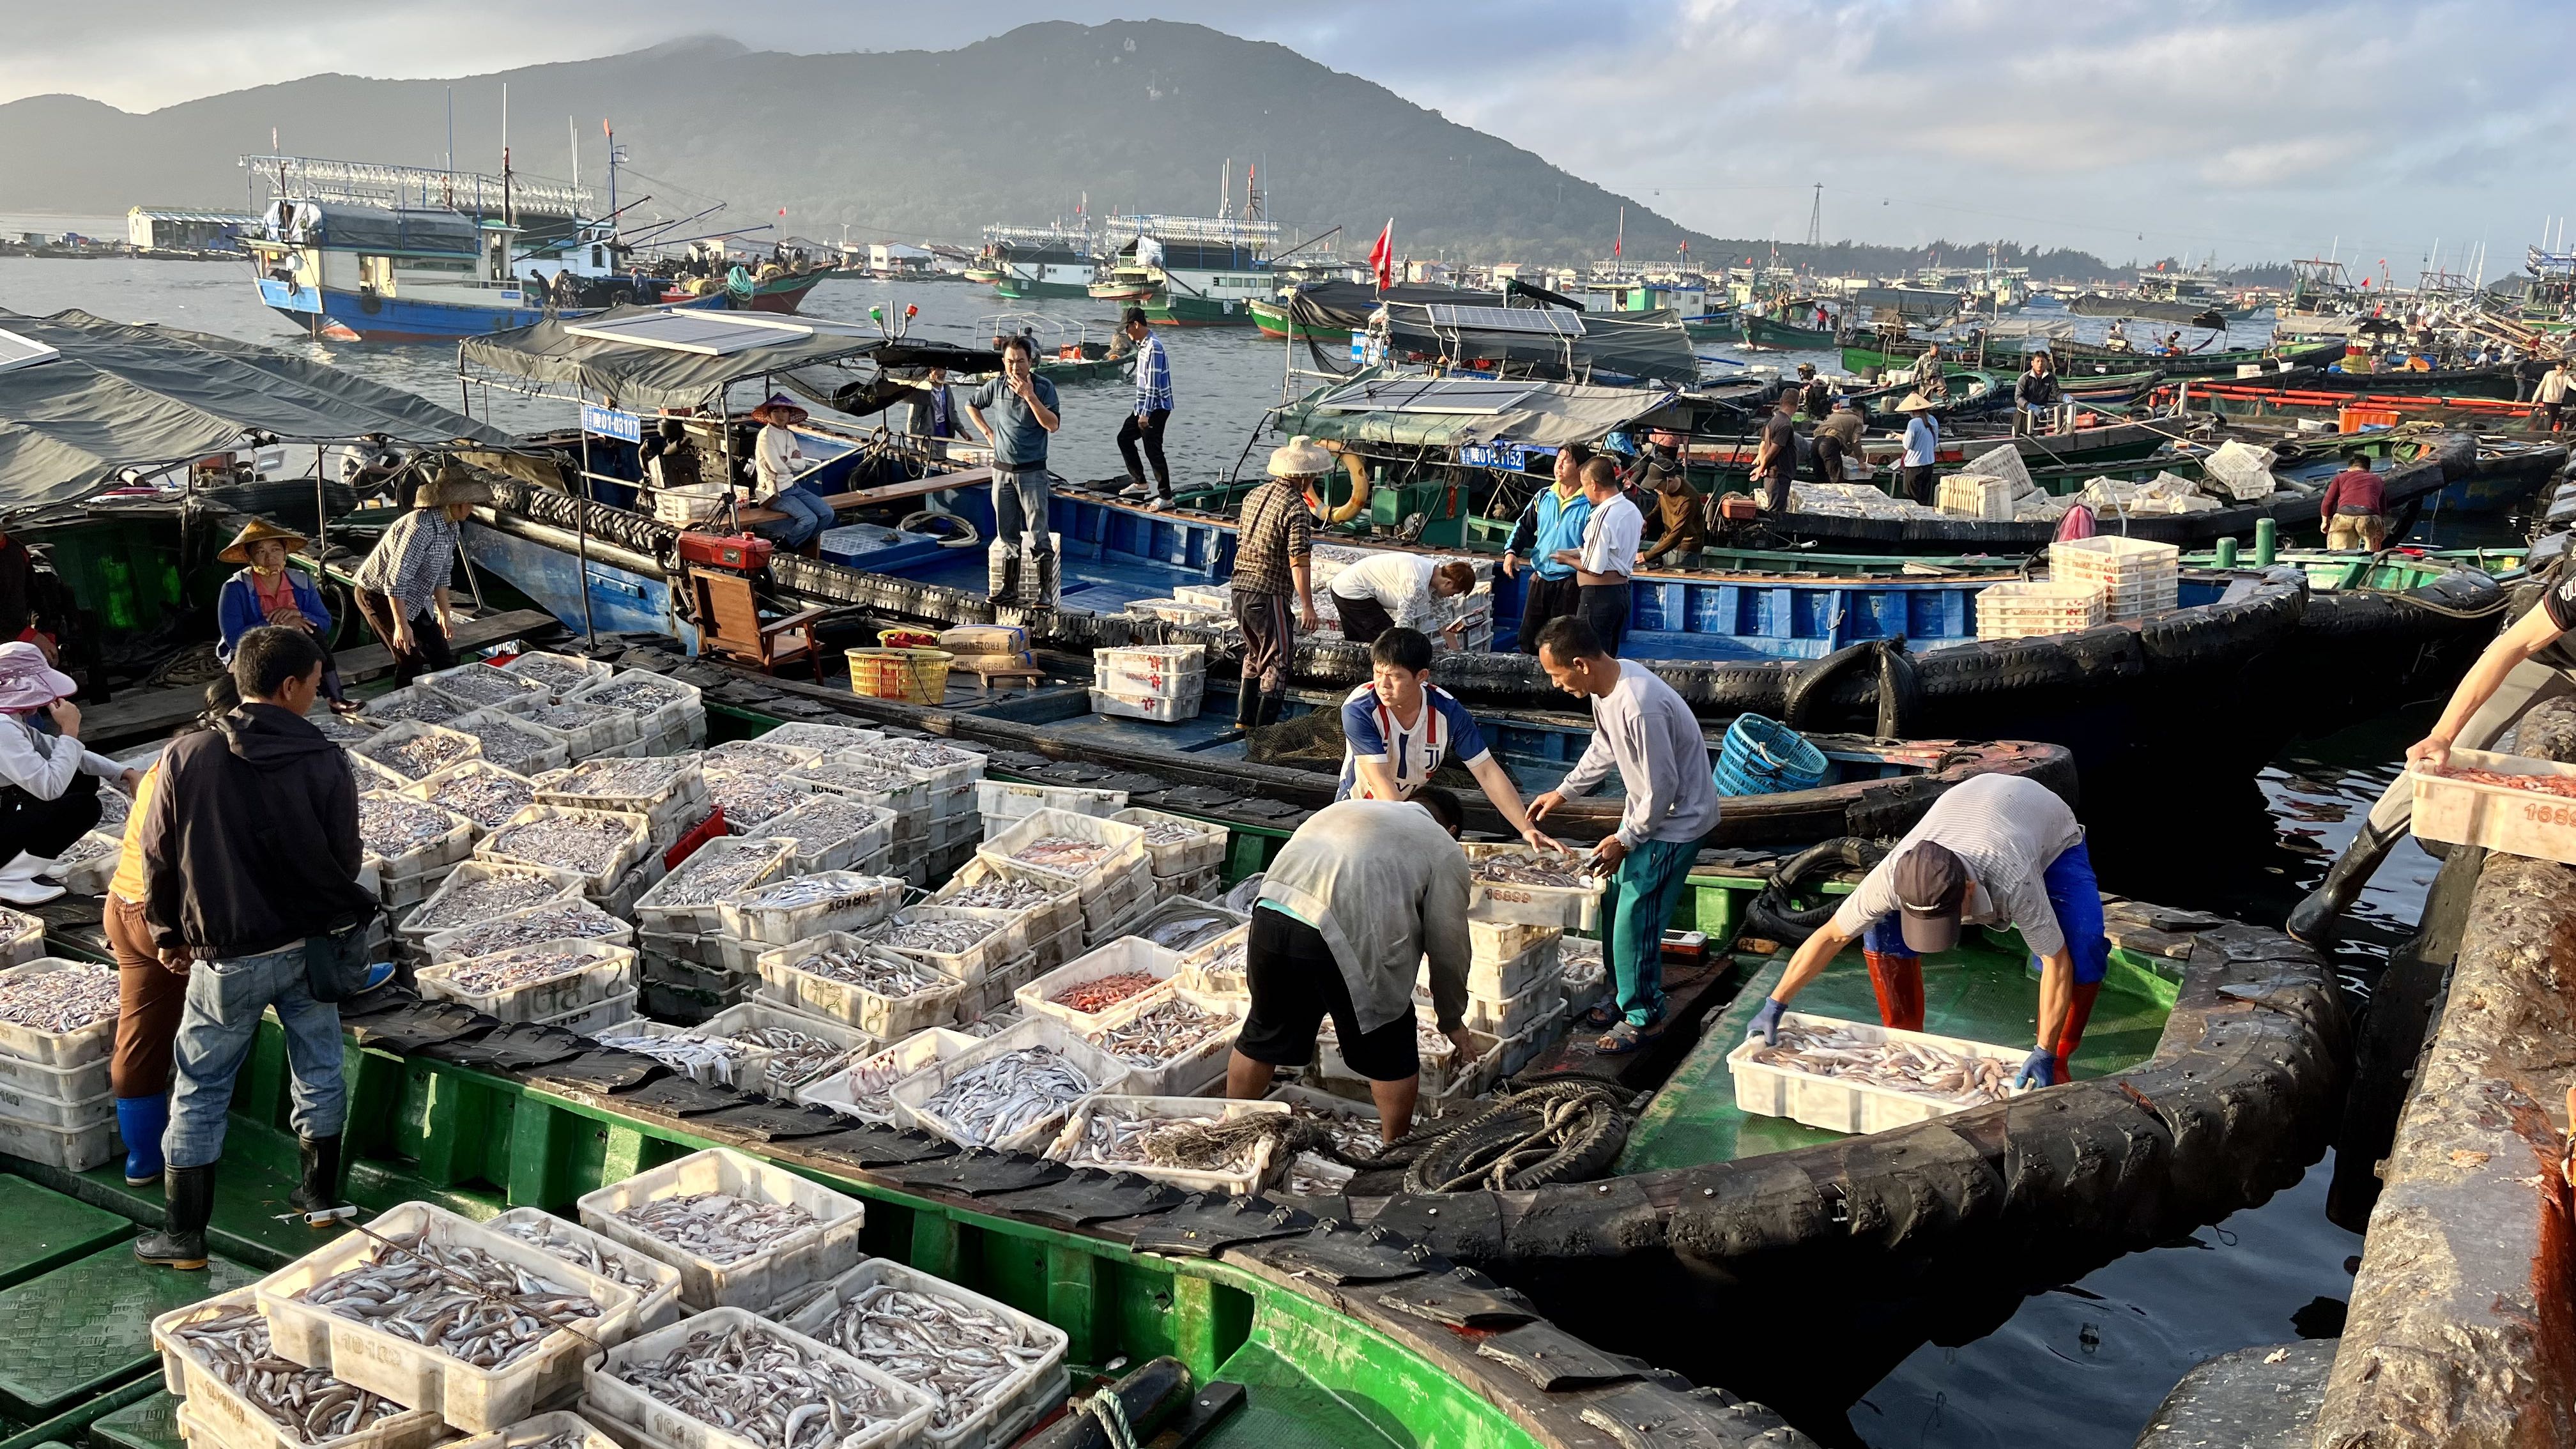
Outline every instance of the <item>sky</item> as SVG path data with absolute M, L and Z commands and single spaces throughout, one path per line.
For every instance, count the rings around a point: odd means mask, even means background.
M 2230 265 L 2328 253 L 2407 280 L 2430 257 L 2465 272 L 2484 245 L 2489 279 L 2519 268 L 2524 247 L 2576 209 L 2576 88 L 2565 81 L 2576 8 L 2562 0 L 2408 3 L 2360 0 L 1524 0 L 1162 4 L 1011 0 L 935 6 L 802 0 L 620 0 L 616 50 L 713 33 L 759 48 L 810 52 L 954 47 L 1035 20 L 1181 19 L 1291 46 L 1719 236 L 1803 240 L 1820 183 L 1823 237 L 1898 245 L 2002 237 L 2122 259 L 2173 255 Z M 6 0 L 11 43 L 0 55 L 0 99 L 67 91 L 136 111 L 324 71 L 406 78 L 454 76 L 601 54 L 603 28 L 592 10 L 481 0 L 248 11 L 191 0 L 88 0 L 64 7 Z

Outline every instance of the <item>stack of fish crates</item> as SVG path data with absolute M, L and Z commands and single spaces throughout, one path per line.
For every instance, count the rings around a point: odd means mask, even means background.
M 370 791 L 360 795 L 359 808 L 364 862 L 375 869 L 380 900 L 389 909 L 399 910 L 425 900 L 471 852 L 482 831 L 470 818 L 405 793 Z
M 0 1153 L 79 1173 L 108 1162 L 118 1151 L 109 1059 L 118 1017 L 118 972 L 111 966 L 40 956 L 0 971 Z
M 977 807 L 982 818 L 982 836 L 988 839 L 1039 809 L 1057 809 L 1107 818 L 1126 808 L 1128 796 L 1125 790 L 986 780 L 976 782 Z
M 1611 985 L 1602 944 L 1598 939 L 1568 935 L 1559 941 L 1559 984 L 1566 1001 L 1569 1019 L 1583 1014 L 1611 998 Z
M 701 691 L 695 686 L 646 671 L 628 670 L 577 687 L 564 698 L 611 705 L 632 711 L 637 716 L 640 736 L 639 753 L 647 755 L 673 755 L 704 746 L 707 735 L 707 717 Z
M 1564 1035 L 1568 1013 L 1562 979 L 1561 946 L 1566 934 L 1561 927 L 1472 919 L 1468 922 L 1471 948 L 1465 1025 L 1503 1040 L 1504 1050 L 1496 1074 L 1507 1077 Z M 1420 983 L 1427 990 L 1429 979 L 1426 961 Z
M 1229 833 L 1223 825 L 1140 807 L 1117 810 L 1106 818 L 1142 829 L 1157 901 L 1183 898 L 1212 899 L 1221 889 L 1221 874 Z
M 1189 644 L 1102 649 L 1095 652 L 1095 673 L 1089 696 L 1094 713 L 1169 723 L 1197 718 L 1203 704 L 1208 649 L 1203 645 Z
M 1006 873 L 981 858 L 968 862 L 927 898 L 926 904 L 996 910 L 1018 921 L 1032 974 L 1051 971 L 1083 953 L 1087 938 L 1080 893 L 1072 881 L 1036 872 Z
M 2101 592 L 2106 620 L 2127 622 L 2172 609 L 2177 606 L 2180 551 L 2175 545 L 2108 535 L 2054 543 L 2050 551 L 2050 572 L 2054 582 L 2092 585 Z
M 2016 581 L 1993 584 L 1979 591 L 1974 598 L 1976 637 L 1980 640 L 2026 638 L 2073 632 L 2096 627 L 2104 622 L 2104 598 L 2102 590 L 2091 583 L 2048 581 Z
M 768 838 L 725 836 L 705 843 L 634 902 L 633 908 L 643 960 L 645 1014 L 694 1021 L 746 999 L 758 979 L 752 963 L 765 947 L 730 934 L 724 904 L 741 893 L 780 880 L 796 854 L 793 842 Z
M 809 765 L 794 777 L 821 791 L 886 811 L 892 822 L 883 850 L 888 854 L 881 873 L 903 875 L 915 888 L 928 886 L 929 788 L 921 781 L 887 763 L 853 749 Z M 851 868 L 865 868 L 865 850 Z M 783 828 L 795 817 L 793 812 L 778 823 Z
M 1155 887 L 1143 827 L 1056 810 L 1039 810 L 981 845 L 978 854 L 1002 875 L 1070 883 L 1081 898 L 1086 945 L 1095 945 L 1123 934 L 1119 925 L 1153 902 Z
M 985 773 L 985 755 L 941 740 L 890 738 L 853 750 L 854 756 L 893 770 L 920 784 L 924 793 L 923 880 L 914 883 L 923 886 L 944 879 L 973 854 L 984 833 L 977 788 Z
M 1942 476 L 1938 481 L 1937 508 L 1941 513 L 1980 521 L 2012 521 L 2014 514 L 2015 480 L 1972 473 L 1960 473 Z

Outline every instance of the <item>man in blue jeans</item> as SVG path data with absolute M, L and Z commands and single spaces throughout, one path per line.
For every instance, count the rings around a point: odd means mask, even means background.
M 2016 1085 L 2047 1086 L 2065 1082 L 2107 968 L 2109 952 L 2100 897 L 2080 826 L 2066 802 L 2046 786 L 2022 776 L 1982 775 L 1947 791 L 1796 953 L 1748 1032 L 1776 1044 L 1782 1010 L 1853 938 L 1861 939 L 1884 1026 L 1921 1031 L 1925 1012 L 1920 956 L 1952 948 L 1962 923 L 2015 927 L 2040 968 L 2036 1045 L 2016 1076 Z
M 1019 601 L 1041 606 L 1052 602 L 1056 560 L 1048 522 L 1049 474 L 1047 468 L 1048 439 L 1062 423 L 1054 383 L 1034 374 L 1034 347 L 1025 336 L 1012 336 L 1002 343 L 1003 372 L 965 398 L 965 415 L 994 448 L 992 503 L 997 533 L 989 552 L 988 595 L 999 602 L 1016 587 Z
M 255 1039 L 264 1010 L 273 1006 L 284 1029 L 292 1078 L 292 1123 L 300 1140 L 301 1180 L 288 1199 L 298 1211 L 315 1212 L 337 1203 L 344 1093 L 339 1012 L 310 995 L 305 943 L 365 923 L 377 909 L 374 896 L 357 884 L 361 855 L 356 784 L 344 753 L 305 718 L 319 691 L 323 656 L 303 631 L 264 626 L 242 636 L 231 666 L 243 702 L 215 727 L 176 740 L 165 754 L 140 835 L 146 881 L 145 920 L 165 965 L 189 980 L 175 1051 L 174 1089 L 164 1138 L 166 1230 L 137 1240 L 133 1252 L 146 1263 L 191 1270 L 206 1266 L 205 1234 L 234 1081 Z M 379 985 L 391 966 L 378 966 L 368 985 Z

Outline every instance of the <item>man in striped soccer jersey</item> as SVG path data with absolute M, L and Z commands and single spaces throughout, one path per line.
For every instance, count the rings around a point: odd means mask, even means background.
M 1346 750 L 1336 799 L 1410 800 L 1445 762 L 1452 759 L 1467 768 L 1499 813 L 1534 848 L 1561 849 L 1531 822 L 1511 776 L 1488 749 L 1472 716 L 1452 695 L 1431 683 L 1432 644 L 1420 631 L 1400 627 L 1381 634 L 1371 646 L 1372 682 L 1354 689 L 1341 707 Z

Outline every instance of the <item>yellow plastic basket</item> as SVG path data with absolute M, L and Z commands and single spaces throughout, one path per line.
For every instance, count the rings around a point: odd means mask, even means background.
M 922 705 L 936 705 L 944 702 L 947 677 L 953 655 L 948 651 L 924 648 L 891 649 L 854 647 L 845 650 L 854 695 Z

